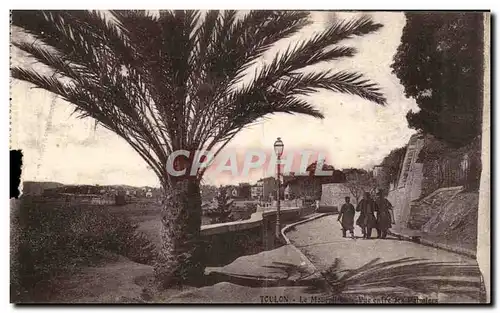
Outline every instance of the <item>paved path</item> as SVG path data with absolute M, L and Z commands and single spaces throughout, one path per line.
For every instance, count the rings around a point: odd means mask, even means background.
M 365 240 L 360 237 L 360 229 L 356 228 L 357 239 L 342 238 L 340 226 L 336 219 L 338 215 L 330 215 L 297 226 L 287 234 L 292 243 L 304 253 L 320 271 L 331 270 L 341 276 L 348 272 L 340 272 L 347 270 L 359 270 L 358 275 L 353 277 L 350 282 L 340 287 L 336 285 L 347 293 L 360 294 L 373 294 L 379 297 L 391 295 L 401 294 L 445 302 L 477 302 L 480 298 L 480 272 L 475 260 L 466 256 L 394 238 Z M 377 268 L 371 265 L 364 269 L 359 269 L 371 261 L 376 262 L 394 262 L 383 269 Z M 407 257 L 416 258 L 405 262 Z

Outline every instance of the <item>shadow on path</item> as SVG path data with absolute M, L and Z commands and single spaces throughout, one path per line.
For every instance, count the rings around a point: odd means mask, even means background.
M 341 296 L 341 301 L 354 302 L 361 296 L 376 299 L 387 299 L 388 302 L 399 303 L 403 302 L 418 303 L 418 297 L 438 301 L 455 299 L 460 302 L 485 302 L 485 290 L 480 271 L 477 265 L 449 262 L 439 262 L 409 257 L 391 261 L 381 262 L 379 258 L 375 258 L 357 269 L 341 269 L 339 258 L 335 259 L 332 265 L 321 273 L 327 283 L 329 295 L 333 297 Z
M 406 241 L 410 242 L 412 241 L 401 239 L 400 239 L 393 237 L 389 237 L 382 239 L 374 237 L 366 239 L 360 236 L 355 236 L 355 238 L 351 238 L 347 237 L 340 240 L 331 241 L 317 242 L 311 244 L 301 245 L 295 245 L 297 248 L 312 247 L 316 246 L 332 244 L 341 242 L 346 241 L 346 242 L 350 241 L 363 240 L 363 241 L 368 240 L 366 241 L 374 240 L 395 241 Z
M 321 285 L 323 284 L 323 280 L 319 274 L 312 272 L 306 268 L 291 263 L 279 262 L 272 262 L 271 265 L 263 265 L 263 267 L 271 270 L 268 275 L 233 274 L 228 274 L 220 272 L 213 272 L 205 276 L 206 280 L 206 285 L 212 285 L 223 282 L 227 282 L 248 287 L 273 287 L 298 286 L 307 287 Z M 275 274 L 280 274 L 278 279 Z
M 313 275 L 299 266 L 289 263 L 274 262 L 267 267 L 286 274 L 286 278 L 280 279 L 272 279 L 264 276 L 244 275 L 238 276 L 230 275 L 211 275 L 211 284 L 222 282 L 228 282 L 247 287 L 272 287 L 295 286 L 309 287 L 303 291 L 308 294 L 323 294 L 329 303 L 359 303 L 362 298 L 363 302 L 374 303 L 423 303 L 423 301 L 434 303 L 441 302 L 469 302 L 478 303 L 485 302 L 485 291 L 478 265 L 447 262 L 438 262 L 422 259 L 408 257 L 392 261 L 382 262 L 377 258 L 356 269 L 346 269 L 341 266 L 341 260 L 336 258 L 331 266 L 319 275 Z

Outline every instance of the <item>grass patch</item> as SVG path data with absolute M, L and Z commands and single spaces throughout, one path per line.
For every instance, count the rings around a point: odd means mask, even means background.
M 82 205 L 72 206 L 62 203 L 53 203 L 30 198 L 21 199 L 20 208 L 11 216 L 13 232 L 17 234 L 15 252 L 11 259 L 11 298 L 13 302 L 17 302 L 28 291 L 41 281 L 62 273 L 71 272 L 82 266 L 96 265 L 112 253 L 124 256 L 135 262 L 145 264 L 152 264 L 156 256 L 155 247 L 143 233 L 137 231 L 138 224 L 128 215 L 123 213 L 123 206 L 120 213 L 119 208 L 111 208 L 103 206 L 88 206 Z

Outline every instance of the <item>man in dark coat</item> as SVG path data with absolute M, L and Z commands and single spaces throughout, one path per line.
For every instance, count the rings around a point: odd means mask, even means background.
M 354 206 L 350 203 L 350 197 L 345 197 L 345 202 L 342 206 L 338 217 L 338 221 L 341 223 L 342 227 L 342 231 L 343 237 L 346 237 L 346 233 L 348 229 L 350 233 L 352 238 L 354 238 L 354 220 L 355 210 Z
M 376 200 L 378 212 L 377 210 L 377 226 L 378 238 L 382 238 L 382 239 L 386 238 L 388 229 L 390 229 L 392 225 L 392 216 L 391 212 L 393 208 L 392 204 L 384 197 L 383 191 L 379 190 L 377 194 L 377 198 Z
M 364 239 L 370 239 L 371 237 L 372 229 L 377 227 L 376 218 L 374 212 L 378 210 L 376 202 L 372 199 L 371 195 L 367 192 L 365 192 L 362 200 L 357 205 L 356 211 L 360 212 L 360 216 L 358 218 L 356 223 L 362 230 Z

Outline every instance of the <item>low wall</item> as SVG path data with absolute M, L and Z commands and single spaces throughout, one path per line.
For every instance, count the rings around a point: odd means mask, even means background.
M 319 213 L 339 213 L 339 208 L 336 206 L 320 206 L 318 210 L 316 211 Z
M 288 208 L 292 208 L 303 207 L 304 205 L 304 200 L 300 199 L 294 199 L 290 200 L 288 199 L 286 200 L 280 200 L 280 205 L 283 209 L 284 207 Z M 272 208 L 277 206 L 277 201 L 275 200 L 273 200 L 270 205 L 271 209 Z
M 347 187 L 342 183 L 333 183 L 329 184 L 322 184 L 322 196 L 320 202 L 320 206 L 329 207 L 335 207 L 340 208 L 345 202 L 345 197 L 350 197 L 353 204 L 356 205 L 356 201 Z
M 220 266 L 230 263 L 240 256 L 254 254 L 267 250 L 273 249 L 282 245 L 282 241 L 275 239 L 276 208 L 266 208 L 266 211 L 256 212 L 252 214 L 251 218 L 247 220 L 216 224 L 204 225 L 201 228 L 201 233 L 206 251 L 206 266 Z M 281 208 L 280 221 L 283 225 L 297 220 L 303 216 L 309 214 L 309 210 L 305 210 L 297 208 Z

